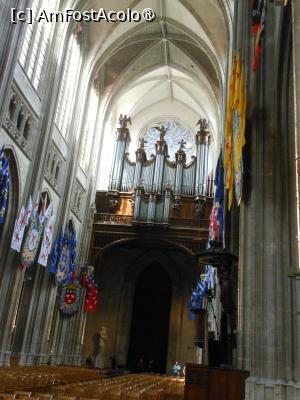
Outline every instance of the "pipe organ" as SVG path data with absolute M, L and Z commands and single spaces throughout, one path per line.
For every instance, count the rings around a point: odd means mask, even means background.
M 204 118 L 198 122 L 200 128 L 195 137 L 196 149 L 196 156 L 192 156 L 191 161 L 187 163 L 187 159 L 185 151 L 185 142 L 183 138 L 178 144 L 178 149 L 175 155 L 175 160 L 171 161 L 168 152 L 168 147 L 165 137 L 167 130 L 163 127 L 155 127 L 157 131 L 157 140 L 155 146 L 155 154 L 147 158 L 145 151 L 145 138 L 141 139 L 138 148 L 135 153 L 135 161 L 129 160 L 128 147 L 130 140 L 130 135 L 127 124 L 131 123 L 130 118 L 121 115 L 119 121 L 121 126 L 117 128 L 115 145 L 108 190 L 107 192 L 110 211 L 114 211 L 119 207 L 123 196 L 130 199 L 133 224 L 155 224 L 170 225 L 170 219 L 187 218 L 191 219 L 203 216 L 203 207 L 207 199 L 211 197 L 210 189 L 213 185 L 212 176 L 208 183 L 208 158 L 210 139 L 207 122 Z M 188 208 L 188 204 L 194 206 Z

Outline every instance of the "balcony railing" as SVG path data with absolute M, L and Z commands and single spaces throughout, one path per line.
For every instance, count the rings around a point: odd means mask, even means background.
M 195 228 L 193 229 L 207 228 L 209 227 L 209 223 L 208 219 L 184 219 L 170 218 L 169 221 L 169 223 L 171 227 L 180 228 Z
M 120 215 L 100 213 L 95 214 L 94 222 L 99 224 L 110 225 L 116 225 L 131 226 L 133 221 L 133 217 L 129 215 Z M 208 228 L 209 222 L 207 219 L 185 219 L 169 218 L 169 224 L 171 227 L 178 228 L 202 229 Z M 141 223 L 146 222 L 141 220 Z
M 133 217 L 128 215 L 119 215 L 111 214 L 97 213 L 94 218 L 94 222 L 97 223 L 111 225 L 132 225 L 132 223 Z

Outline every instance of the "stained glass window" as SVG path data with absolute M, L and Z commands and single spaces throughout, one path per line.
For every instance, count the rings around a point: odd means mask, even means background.
M 195 142 L 194 135 L 189 127 L 185 124 L 179 121 L 168 119 L 169 120 L 164 120 L 155 120 L 150 123 L 142 133 L 139 138 L 145 138 L 145 150 L 148 160 L 151 156 L 151 154 L 155 154 L 155 145 L 160 137 L 160 133 L 157 127 L 164 127 L 167 131 L 165 135 L 165 140 L 168 146 L 168 153 L 170 157 L 170 160 L 175 160 L 175 154 L 178 150 L 180 146 L 180 142 L 183 140 L 185 142 L 184 149 L 186 153 L 187 158 L 187 162 L 190 162 L 191 156 L 195 154 Z

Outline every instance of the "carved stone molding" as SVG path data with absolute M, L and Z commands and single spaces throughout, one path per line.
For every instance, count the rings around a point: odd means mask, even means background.
M 71 208 L 72 212 L 77 216 L 80 221 L 82 221 L 82 217 L 84 206 L 85 191 L 81 184 L 76 179 L 73 191 L 72 203 Z
M 44 172 L 45 177 L 54 189 L 58 190 L 60 185 L 62 174 L 62 169 L 64 162 L 63 156 L 62 156 L 53 142 L 51 142 L 46 158 L 45 173 Z
M 22 96 L 16 88 L 12 86 L 10 91 L 8 103 L 6 108 L 5 115 L 3 121 L 3 126 L 13 139 L 23 150 L 29 157 L 31 156 L 34 131 L 36 126 L 37 120 L 33 112 Z

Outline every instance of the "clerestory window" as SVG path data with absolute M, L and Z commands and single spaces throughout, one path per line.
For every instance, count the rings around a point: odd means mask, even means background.
M 97 111 L 98 101 L 99 99 L 97 94 L 96 89 L 92 88 L 90 92 L 88 103 L 87 112 L 86 112 L 84 129 L 81 144 L 81 148 L 80 165 L 83 170 L 87 171 L 90 159 L 91 151 L 93 140 L 95 127 L 96 123 Z
M 56 112 L 55 121 L 57 127 L 63 136 L 66 138 L 75 101 L 75 94 L 77 83 L 78 74 L 80 67 L 81 62 L 80 45 L 77 39 L 75 34 L 72 34 L 70 38 L 67 50 L 66 55 L 63 74 L 62 78 Z
M 31 24 L 27 24 L 23 45 L 19 57 L 19 61 L 35 89 L 38 90 L 39 88 L 43 70 L 45 66 L 45 62 L 47 50 L 51 33 L 54 28 L 55 24 L 43 20 L 38 22 L 35 21 Z M 59 4 L 59 0 L 33 0 L 32 9 L 33 17 L 37 15 L 39 10 L 44 9 L 51 11 L 56 11 Z

